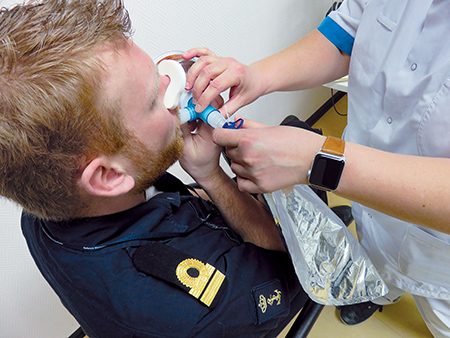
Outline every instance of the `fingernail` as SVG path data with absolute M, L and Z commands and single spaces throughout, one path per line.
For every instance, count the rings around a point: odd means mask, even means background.
M 198 112 L 202 112 L 204 110 L 203 106 L 197 104 L 195 108 L 196 111 Z
M 190 82 L 186 82 L 185 89 L 189 90 L 190 88 L 191 90 L 191 86 Z

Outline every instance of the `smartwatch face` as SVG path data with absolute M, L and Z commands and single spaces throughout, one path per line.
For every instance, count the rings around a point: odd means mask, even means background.
M 314 160 L 313 166 L 314 170 L 310 173 L 309 182 L 310 184 L 325 188 L 331 190 L 335 190 L 337 187 L 344 167 L 345 161 L 343 160 L 334 159 L 322 154 L 317 154 Z

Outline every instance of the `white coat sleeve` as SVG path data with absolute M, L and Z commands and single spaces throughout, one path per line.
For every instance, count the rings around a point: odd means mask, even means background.
M 340 50 L 346 54 L 351 55 L 354 39 L 362 16 L 365 8 L 370 0 L 344 0 L 341 6 L 336 10 L 330 13 L 322 22 L 317 29 Z

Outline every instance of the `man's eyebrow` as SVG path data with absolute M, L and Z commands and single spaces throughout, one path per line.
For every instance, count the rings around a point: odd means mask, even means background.
M 149 108 L 152 109 L 157 101 L 159 89 L 160 82 L 159 79 L 160 78 L 157 66 L 155 66 L 154 69 L 154 75 L 153 77 L 154 79 L 150 95 L 149 96 Z

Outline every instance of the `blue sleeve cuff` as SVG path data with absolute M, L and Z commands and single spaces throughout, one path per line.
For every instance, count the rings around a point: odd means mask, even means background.
M 327 16 L 318 27 L 318 30 L 331 42 L 340 50 L 347 55 L 351 55 L 352 50 L 354 41 L 354 38 L 333 20 Z

